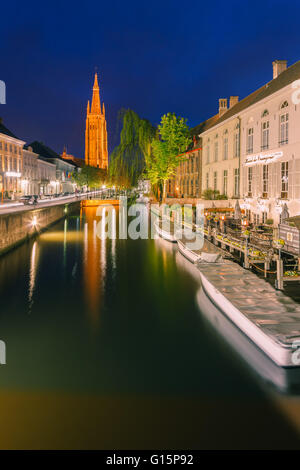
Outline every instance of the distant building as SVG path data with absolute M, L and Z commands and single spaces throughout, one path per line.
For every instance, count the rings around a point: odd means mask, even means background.
M 37 163 L 37 168 L 39 184 L 39 194 L 44 195 L 54 194 L 58 194 L 61 192 L 60 183 L 56 178 L 56 165 L 47 161 L 38 158 Z
M 75 163 L 78 167 L 82 167 L 81 168 L 85 166 L 85 160 L 81 158 L 78 158 L 70 154 L 67 154 L 67 150 L 65 146 L 62 155 L 61 153 L 61 158 L 68 161 Z
M 39 155 L 39 159 L 55 165 L 56 167 L 56 176 L 54 181 L 56 182 L 56 193 L 65 192 L 74 192 L 74 185 L 72 181 L 72 172 L 78 170 L 78 166 L 73 162 L 67 161 L 61 158 L 61 156 L 49 147 L 41 142 L 35 141 L 28 145 L 30 145 L 34 152 Z
M 38 168 L 38 155 L 33 152 L 31 147 L 25 145 L 23 148 L 23 159 L 22 178 L 21 182 L 22 188 L 22 193 L 25 195 L 36 195 L 40 194 L 40 180 Z
M 104 102 L 101 110 L 101 105 L 98 81 L 97 74 L 95 74 L 95 79 L 93 89 L 93 94 L 91 108 L 88 100 L 87 107 L 86 128 L 85 135 L 85 164 L 99 168 L 107 169 L 108 165 L 107 133 Z

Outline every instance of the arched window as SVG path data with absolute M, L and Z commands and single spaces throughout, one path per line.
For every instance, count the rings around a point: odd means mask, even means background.
M 289 106 L 288 101 L 285 100 L 282 104 L 281 103 L 280 109 L 283 109 Z

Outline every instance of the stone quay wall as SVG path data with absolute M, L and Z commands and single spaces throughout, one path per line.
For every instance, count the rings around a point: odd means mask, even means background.
M 37 209 L 28 210 L 0 215 L 0 255 L 12 249 L 16 246 L 24 242 L 30 238 L 37 235 L 51 225 L 63 218 L 68 214 L 78 211 L 80 208 L 80 201 L 68 204 L 63 204 Z

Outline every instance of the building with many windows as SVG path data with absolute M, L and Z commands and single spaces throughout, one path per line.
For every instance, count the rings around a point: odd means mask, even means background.
M 75 191 L 75 187 L 72 180 L 72 175 L 73 171 L 77 171 L 79 167 L 75 162 L 66 160 L 64 159 L 52 149 L 41 142 L 35 141 L 30 144 L 30 146 L 34 152 L 39 155 L 39 159 L 49 163 L 55 165 L 56 169 L 56 174 L 53 180 L 56 184 L 55 191 L 56 193 L 67 192 L 73 193 Z
M 0 187 L 3 197 L 9 197 L 14 199 L 22 194 L 22 186 L 21 182 L 23 159 L 23 146 L 25 142 L 19 139 L 8 129 L 4 125 L 0 119 Z
M 229 198 L 239 198 L 240 194 L 240 140 L 241 126 L 239 116 L 232 111 L 239 106 L 238 96 L 231 96 L 229 102 L 229 109 L 227 99 L 219 99 L 219 113 L 211 119 L 209 124 L 200 132 L 199 136 L 202 140 L 202 193 L 208 190 L 213 190 L 216 196 L 223 196 Z
M 23 195 L 36 195 L 40 194 L 39 182 L 38 163 L 38 155 L 33 152 L 31 147 L 25 145 L 23 148 L 23 164 L 21 181 L 22 191 Z
M 287 61 L 273 61 L 273 79 L 262 88 L 253 101 L 241 114 L 242 138 L 241 156 L 242 172 L 242 206 L 247 212 L 249 219 L 255 223 L 263 223 L 268 219 L 272 219 L 276 225 L 279 221 L 283 206 L 286 202 L 290 216 L 299 215 L 300 211 L 300 95 L 299 91 L 300 61 L 287 68 Z
M 168 197 L 183 198 L 199 198 L 201 195 L 201 153 L 200 140 L 194 136 L 193 143 L 187 151 L 187 152 L 177 157 L 181 160 L 180 161 L 175 177 L 169 180 L 167 190 Z

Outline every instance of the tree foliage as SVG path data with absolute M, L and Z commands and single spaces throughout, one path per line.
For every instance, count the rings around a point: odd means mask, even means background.
M 106 170 L 86 165 L 79 171 L 74 171 L 72 174 L 72 178 L 75 183 L 80 187 L 86 186 L 92 189 L 94 188 L 98 188 L 106 182 L 107 174 Z
M 166 191 L 166 182 L 175 175 L 178 166 L 181 160 L 178 155 L 186 150 L 190 142 L 189 128 L 188 127 L 185 119 L 177 116 L 173 113 L 169 113 L 162 116 L 160 125 L 158 127 L 158 133 L 151 143 L 151 152 L 147 155 L 146 162 L 146 173 L 152 184 L 153 185 L 163 185 L 163 196 L 165 199 Z
M 112 183 L 118 186 L 127 187 L 131 187 L 136 185 L 145 168 L 145 161 L 148 157 L 151 151 L 151 142 L 155 134 L 155 129 L 148 120 L 142 119 L 132 110 L 123 110 L 119 113 L 119 117 L 122 121 L 123 126 L 120 135 L 120 143 L 113 151 L 111 155 L 109 167 L 109 176 Z

